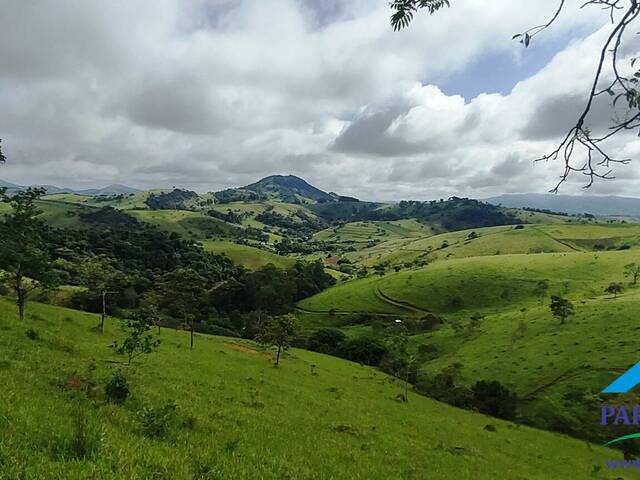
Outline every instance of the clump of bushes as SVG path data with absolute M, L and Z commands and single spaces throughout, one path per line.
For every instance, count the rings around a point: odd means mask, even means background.
M 416 382 L 416 390 L 438 400 L 460 408 L 473 409 L 485 414 L 508 420 L 516 419 L 518 402 L 516 394 L 498 381 L 493 380 L 489 381 L 485 380 L 478 381 L 470 388 L 458 383 L 460 372 L 462 368 L 461 364 L 455 363 L 434 376 L 420 376 Z
M 74 417 L 74 427 L 68 448 L 73 457 L 79 459 L 92 458 L 97 452 L 102 444 L 102 428 L 92 421 L 84 406 L 79 405 Z
M 362 336 L 349 339 L 342 343 L 340 350 L 340 356 L 349 360 L 372 366 L 378 366 L 389 350 L 383 342 L 374 337 Z
M 307 349 L 317 352 L 326 354 L 335 355 L 339 353 L 340 348 L 346 339 L 346 335 L 340 330 L 336 328 L 321 328 L 311 334 L 307 341 Z
M 25 333 L 26 336 L 31 340 L 37 340 L 39 337 L 39 333 L 32 328 L 29 328 Z
M 76 399 L 72 404 L 68 426 L 68 430 L 53 432 L 54 438 L 48 438 L 49 447 L 53 456 L 63 460 L 87 460 L 95 457 L 102 446 L 104 435 L 104 431 L 102 426 L 88 410 L 88 405 L 80 399 Z
M 516 394 L 496 380 L 490 381 L 481 380 L 475 383 L 472 388 L 474 406 L 481 412 L 496 417 L 510 420 L 515 418 L 517 411 L 517 398 Z
M 168 401 L 165 405 L 158 407 L 145 407 L 137 413 L 143 434 L 151 438 L 166 438 L 174 426 L 177 419 L 177 405 L 172 401 Z
M 122 371 L 116 371 L 105 386 L 105 394 L 108 400 L 113 403 L 120 404 L 124 402 L 128 397 L 130 393 L 130 389 L 128 381 L 126 377 Z

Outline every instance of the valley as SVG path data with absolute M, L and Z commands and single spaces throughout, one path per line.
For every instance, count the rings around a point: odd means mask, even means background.
M 152 190 L 113 195 L 46 194 L 35 201 L 50 229 L 51 256 L 66 249 L 56 266 L 67 280 L 56 287 L 58 294 L 32 293 L 26 323 L 38 338 L 26 337 L 7 299 L 0 301 L 6 342 L 3 372 L 10 377 L 13 399 L 36 393 L 16 380 L 27 374 L 47 408 L 58 411 L 48 429 L 60 432 L 58 448 L 64 451 L 77 431 L 63 423 L 74 412 L 56 404 L 75 397 L 73 405 L 98 419 L 82 427 L 101 431 L 100 451 L 112 451 L 114 442 L 139 442 L 133 415 L 145 404 L 161 405 L 163 397 L 175 400 L 180 420 L 172 428 L 170 454 L 164 438 L 145 440 L 153 454 L 145 458 L 130 448 L 103 457 L 82 454 L 84 469 L 115 469 L 125 476 L 144 478 L 145 466 L 155 472 L 159 465 L 177 479 L 199 471 L 248 477 L 261 442 L 269 443 L 275 463 L 263 470 L 265 478 L 311 478 L 311 471 L 340 472 L 350 478 L 368 478 L 364 461 L 376 463 L 377 478 L 422 478 L 425 471 L 433 478 L 494 478 L 527 453 L 515 446 L 522 441 L 538 453 L 546 474 L 539 476 L 535 468 L 522 474 L 529 478 L 547 478 L 551 471 L 583 469 L 586 476 L 604 456 L 614 458 L 620 454 L 600 447 L 612 434 L 595 421 L 602 388 L 636 361 L 634 336 L 640 311 L 640 291 L 627 273 L 629 266 L 640 263 L 640 225 L 620 220 L 503 208 L 461 198 L 428 202 L 372 203 L 322 192 L 298 178 L 274 177 L 247 187 L 204 194 L 181 190 Z M 202 316 L 191 324 L 175 305 L 158 303 L 161 347 L 133 369 L 125 370 L 134 393 L 123 408 L 112 406 L 99 389 L 114 373 L 110 339 L 123 338 L 117 318 L 149 313 L 149 303 L 182 264 L 208 278 Z M 11 428 L 30 432 L 28 439 L 15 434 L 1 444 L 0 457 L 16 472 L 38 473 L 68 467 L 60 452 L 53 451 L 39 463 L 20 464 L 21 451 L 36 447 L 30 441 L 52 442 L 43 431 L 22 422 L 40 417 L 36 409 L 27 413 L 5 403 L 4 421 Z M 102 262 L 103 256 L 125 275 L 110 305 L 106 335 L 91 330 L 97 308 L 93 285 L 76 261 Z M 300 325 L 279 369 L 269 367 L 271 353 L 259 339 L 263 319 L 289 313 Z M 308 455 L 298 461 L 285 450 L 285 429 L 305 452 L 309 440 L 327 445 L 330 460 Z M 554 297 L 566 299 L 574 308 L 567 320 L 554 317 L 548 306 Z M 426 453 L 423 459 L 399 473 L 397 469 L 416 448 Z M 70 378 L 97 390 L 86 399 L 67 384 Z M 199 438 L 216 438 L 214 445 L 197 447 L 187 464 L 181 460 Z M 39 380 L 39 357 L 56 366 Z M 494 384 L 496 397 L 480 397 L 477 388 Z M 16 357 L 16 348 L 37 349 L 32 357 Z M 614 282 L 622 285 L 615 297 L 604 291 Z M 159 261 L 170 252 L 178 253 L 168 266 Z M 189 329 L 196 334 L 193 351 L 187 342 Z M 187 288 L 185 276 L 171 291 Z M 284 409 L 288 411 L 286 424 L 277 425 Z M 205 392 L 215 392 L 210 403 L 203 403 Z M 634 392 L 622 397 L 625 401 L 637 401 Z M 408 421 L 420 427 L 404 432 Z M 12 212 L 7 202 L 0 206 L 5 213 Z M 80 235 L 72 244 L 63 239 Z M 68 478 L 81 478 L 81 469 Z

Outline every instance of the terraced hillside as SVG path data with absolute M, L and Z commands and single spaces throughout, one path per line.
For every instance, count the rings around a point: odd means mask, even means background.
M 108 344 L 121 335 L 115 319 L 109 319 L 104 336 L 93 329 L 98 320 L 94 315 L 31 303 L 25 324 L 18 323 L 11 302 L 0 298 L 0 370 L 4 387 L 0 405 L 0 474 L 1 478 L 76 479 L 220 478 L 451 479 L 635 478 L 631 472 L 605 470 L 604 459 L 622 458 L 618 452 L 557 435 L 466 412 L 413 394 L 407 404 L 394 399 L 400 388 L 394 380 L 373 369 L 331 357 L 295 349 L 288 352 L 279 368 L 272 368 L 271 355 L 252 343 L 230 338 L 197 336 L 195 350 L 189 351 L 186 333 L 163 330 L 160 350 L 126 370 L 132 393 L 123 405 L 106 402 L 103 386 L 120 366 Z M 175 411 L 162 434 L 147 420 L 168 403 Z

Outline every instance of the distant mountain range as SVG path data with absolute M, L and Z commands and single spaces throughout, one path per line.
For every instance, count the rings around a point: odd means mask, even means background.
M 571 214 L 582 214 L 587 213 L 599 216 L 612 216 L 640 218 L 640 198 L 611 196 L 582 196 L 539 194 L 506 194 L 485 199 L 489 203 L 510 208 L 528 208 L 543 209 Z
M 53 185 L 33 185 L 47 189 L 47 194 L 66 193 L 72 193 L 89 196 L 114 195 L 126 195 L 139 192 L 140 190 L 120 184 L 114 184 L 102 188 L 94 189 L 88 189 L 80 190 L 55 186 Z M 28 187 L 0 180 L 0 188 L 7 188 L 8 192 L 13 192 L 23 190 Z
M 509 208 L 530 208 L 570 214 L 590 214 L 598 216 L 630 217 L 640 219 L 640 198 L 615 196 L 530 194 L 506 194 L 483 199 L 488 203 Z M 357 202 L 357 198 L 341 196 L 333 192 L 326 192 L 310 184 L 303 179 L 293 175 L 271 175 L 243 187 L 231 188 L 213 193 L 217 201 L 224 203 L 247 200 L 256 201 L 268 199 L 297 204 L 311 204 L 341 202 Z M 86 189 L 81 190 L 50 185 L 36 185 L 46 189 L 48 194 L 65 193 L 72 193 L 89 196 L 128 195 L 142 190 L 119 184 L 113 184 L 102 188 Z M 11 192 L 22 190 L 28 187 L 0 180 L 0 186 Z

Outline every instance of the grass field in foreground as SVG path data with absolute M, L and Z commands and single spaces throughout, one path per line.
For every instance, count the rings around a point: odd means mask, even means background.
M 38 304 L 29 304 L 26 323 L 19 324 L 10 301 L 0 298 L 0 372 L 4 389 L 0 401 L 0 478 L 67 479 L 252 479 L 472 479 L 633 478 L 632 474 L 605 471 L 604 458 L 620 458 L 620 453 L 571 439 L 460 410 L 412 394 L 407 405 L 393 400 L 401 387 L 380 372 L 338 359 L 295 349 L 287 354 L 280 368 L 273 368 L 270 355 L 250 343 L 228 338 L 196 336 L 196 349 L 189 351 L 186 333 L 163 330 L 160 350 L 129 371 L 133 394 L 122 406 L 106 403 L 98 392 L 116 365 L 108 345 L 120 334 L 116 320 L 109 318 L 104 336 L 91 329 L 99 321 L 94 315 Z M 139 421 L 141 408 L 162 406 L 169 399 L 176 401 L 178 418 L 166 439 L 153 439 L 143 435 Z M 90 400 L 77 390 L 92 367 L 98 393 Z M 91 448 L 78 455 L 76 427 L 79 416 L 84 416 L 85 434 Z M 29 327 L 39 334 L 34 341 L 24 334 Z

